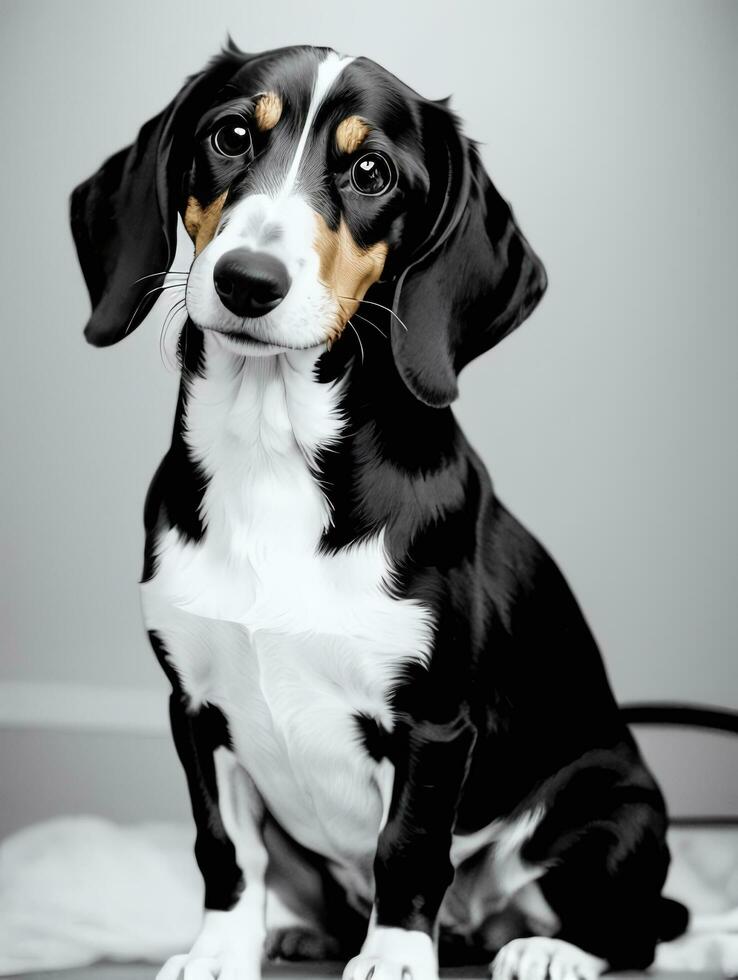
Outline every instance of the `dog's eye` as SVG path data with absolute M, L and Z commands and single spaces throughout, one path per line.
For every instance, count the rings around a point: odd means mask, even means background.
M 382 194 L 388 191 L 394 183 L 394 170 L 388 158 L 378 152 L 371 152 L 363 155 L 353 163 L 350 174 L 351 182 L 354 188 L 363 195 L 374 196 Z
M 238 157 L 243 155 L 251 149 L 251 136 L 248 127 L 243 119 L 237 116 L 228 119 L 220 123 L 213 133 L 211 138 L 213 147 L 220 155 L 228 157 Z

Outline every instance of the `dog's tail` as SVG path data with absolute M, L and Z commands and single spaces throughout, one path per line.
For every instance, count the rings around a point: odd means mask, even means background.
M 686 906 L 680 902 L 670 898 L 662 897 L 660 902 L 658 928 L 659 941 L 671 941 L 684 934 L 690 926 L 690 913 Z

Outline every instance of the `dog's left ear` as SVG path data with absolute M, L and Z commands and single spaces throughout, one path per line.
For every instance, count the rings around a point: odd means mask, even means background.
M 176 250 L 177 215 L 182 196 L 183 178 L 190 166 L 194 128 L 216 94 L 248 57 L 229 42 L 229 47 L 198 74 L 190 78 L 169 106 L 143 126 L 136 141 L 107 160 L 96 173 L 77 187 L 71 195 L 71 227 L 79 259 L 92 303 L 92 314 L 85 328 L 86 339 L 97 347 L 115 343 L 138 326 L 150 310 L 160 293 L 154 288 L 164 282 L 162 272 L 168 269 Z
M 484 168 L 475 145 L 461 134 L 455 118 L 441 103 L 426 103 L 423 110 L 423 125 L 434 221 L 426 238 L 398 280 L 393 303 L 392 343 L 395 360 L 405 382 L 418 399 L 434 408 L 448 406 L 458 395 L 457 375 L 474 358 L 495 345 L 528 317 L 543 295 L 547 282 L 544 267 L 519 229 L 510 208 L 494 187 Z

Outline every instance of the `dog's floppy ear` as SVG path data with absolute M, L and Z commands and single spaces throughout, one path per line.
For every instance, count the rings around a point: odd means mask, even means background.
M 544 267 L 518 228 L 510 208 L 496 190 L 484 168 L 475 145 L 461 134 L 453 116 L 441 103 L 426 103 L 422 111 L 433 224 L 425 239 L 398 280 L 393 303 L 392 346 L 396 363 L 406 384 L 419 400 L 435 408 L 449 405 L 458 395 L 457 375 L 467 363 L 499 342 L 531 313 L 547 288 Z
M 177 211 L 181 203 L 183 178 L 190 164 L 194 127 L 211 100 L 248 57 L 231 45 L 202 72 L 190 78 L 169 106 L 143 126 L 136 141 L 107 160 L 98 171 L 74 190 L 71 196 L 71 226 L 76 249 L 92 304 L 92 313 L 84 331 L 88 341 L 97 346 L 111 345 L 133 330 L 147 315 L 160 293 L 154 287 L 165 281 L 153 275 L 168 269 L 176 250 Z

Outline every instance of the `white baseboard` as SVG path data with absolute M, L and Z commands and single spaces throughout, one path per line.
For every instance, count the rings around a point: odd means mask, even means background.
M 163 735 L 169 732 L 167 693 L 145 689 L 76 684 L 0 681 L 0 729 L 47 729 L 73 731 L 126 732 L 144 735 Z

